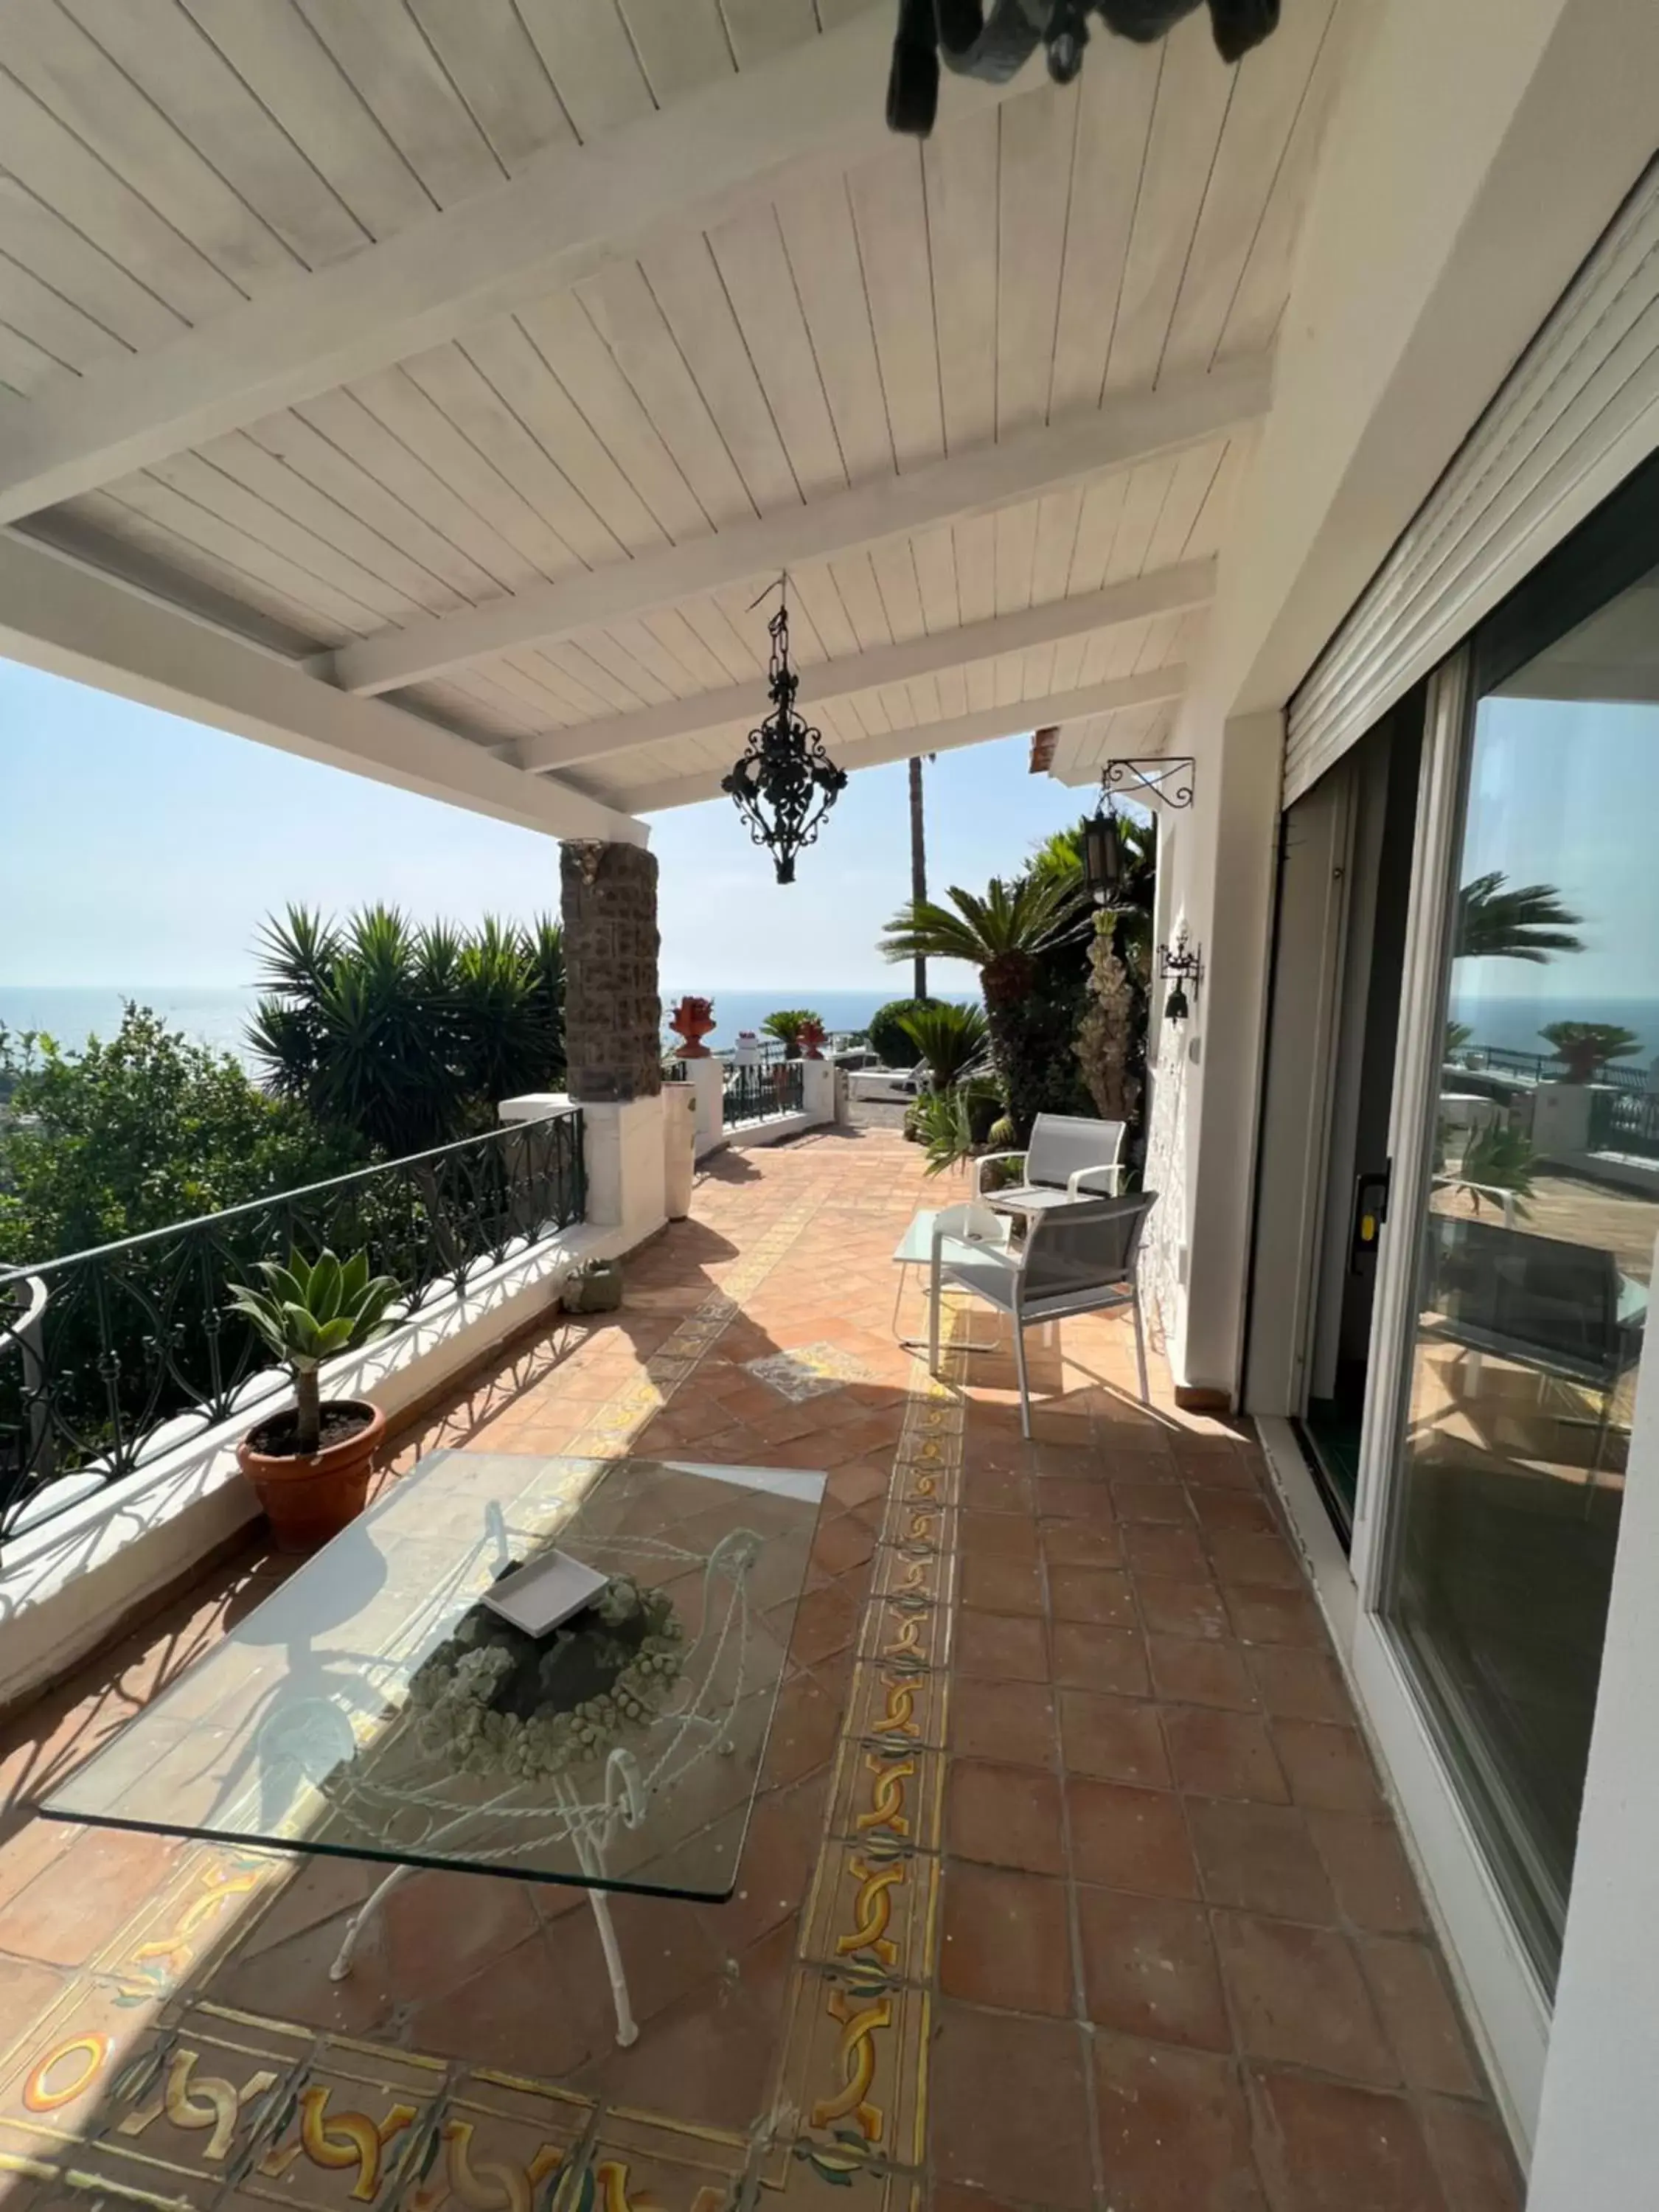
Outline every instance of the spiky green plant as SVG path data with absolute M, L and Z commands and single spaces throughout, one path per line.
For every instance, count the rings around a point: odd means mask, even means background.
M 800 1058 L 800 1031 L 807 1023 L 816 1023 L 823 1028 L 821 1018 L 811 1009 L 779 1009 L 768 1015 L 760 1025 L 762 1032 L 784 1044 L 787 1059 Z
M 968 1161 L 983 1140 L 983 1126 L 994 1113 L 999 1097 L 994 1085 L 984 1078 L 970 1078 L 948 1089 L 921 1093 L 907 1109 L 908 1128 L 924 1148 L 927 1174 L 934 1176 Z
M 1089 927 L 1089 911 L 1079 883 L 1028 876 L 1010 883 L 994 878 L 982 897 L 952 885 L 947 892 L 948 905 L 929 900 L 912 902 L 892 919 L 878 948 L 890 961 L 926 957 L 967 962 L 979 970 L 988 1021 L 991 1054 L 1008 1109 L 1023 1139 L 1042 1105 L 1047 1071 L 1024 1047 L 1027 1042 L 1022 1012 L 1034 988 L 1040 956 Z
M 1565 1063 L 1568 1082 L 1583 1085 L 1595 1081 L 1598 1072 L 1613 1060 L 1634 1057 L 1643 1048 L 1638 1035 L 1622 1025 L 1560 1020 L 1544 1026 L 1538 1034 L 1551 1046 L 1553 1054 Z
M 1508 1194 L 1516 1216 L 1526 1218 L 1537 1171 L 1537 1156 L 1530 1139 L 1522 1131 L 1498 1123 L 1472 1133 L 1453 1178 L 1455 1187 L 1466 1194 L 1475 1213 L 1480 1212 L 1483 1200 L 1490 1200 L 1494 1193 Z
M 917 1048 L 927 1070 L 931 1087 L 936 1091 L 946 1090 L 981 1066 L 986 1053 L 988 1033 L 985 1013 L 978 1006 L 936 1002 L 910 1009 L 898 1017 L 900 1025 Z
M 264 1261 L 257 1265 L 264 1288 L 231 1285 L 230 1307 L 249 1321 L 293 1381 L 296 1404 L 295 1448 L 301 1455 L 314 1455 L 320 1448 L 319 1369 L 325 1360 L 362 1347 L 388 1329 L 387 1310 L 401 1287 L 391 1275 L 370 1276 L 368 1252 L 356 1253 L 343 1264 L 326 1248 L 308 1266 L 296 1249 L 286 1264 Z

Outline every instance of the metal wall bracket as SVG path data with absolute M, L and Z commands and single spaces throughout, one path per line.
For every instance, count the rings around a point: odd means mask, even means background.
M 1193 804 L 1195 779 L 1194 757 L 1123 757 L 1109 758 L 1103 763 L 1101 777 L 1102 793 L 1108 797 L 1119 794 L 1174 810 L 1186 809 Z

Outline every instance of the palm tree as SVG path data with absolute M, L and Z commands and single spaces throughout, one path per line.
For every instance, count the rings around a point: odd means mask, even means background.
M 954 885 L 947 891 L 948 905 L 927 900 L 914 901 L 892 919 L 878 948 L 891 961 L 923 957 L 964 961 L 979 969 L 989 1030 L 991 1052 L 1018 1143 L 1025 1141 L 1042 1095 L 1045 1070 L 1022 1052 L 1022 1011 L 1036 981 L 1039 956 L 1085 929 L 1089 920 L 1080 888 L 1068 882 L 1031 874 L 1010 884 L 994 878 L 982 898 Z
M 1583 918 L 1564 908 L 1555 887 L 1537 884 L 1510 889 L 1503 872 L 1493 871 L 1474 878 L 1459 890 L 1454 957 L 1507 957 L 1543 965 L 1554 954 L 1583 951 L 1583 940 L 1571 933 Z
M 1632 1057 L 1643 1048 L 1638 1035 L 1620 1025 L 1559 1020 L 1544 1026 L 1539 1033 L 1551 1046 L 1553 1055 L 1565 1062 L 1568 1082 L 1582 1085 L 1595 1081 L 1597 1073 L 1612 1060 Z
M 768 1015 L 760 1025 L 761 1032 L 772 1037 L 783 1045 L 787 1060 L 801 1058 L 800 1031 L 808 1023 L 816 1022 L 822 1027 L 821 1018 L 811 1009 L 779 1009 Z

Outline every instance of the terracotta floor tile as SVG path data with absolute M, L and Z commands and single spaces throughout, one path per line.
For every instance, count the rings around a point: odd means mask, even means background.
M 1295 1808 L 1216 1798 L 1192 1797 L 1186 1805 L 1194 1853 L 1203 1876 L 1205 1894 L 1212 1903 L 1328 1925 L 1335 1924 L 1336 1907 L 1322 1868 L 1307 1832 L 1305 1816 Z
M 1126 1696 L 1146 1697 L 1151 1692 L 1145 1640 L 1138 1630 L 1060 1620 L 1051 1629 L 1054 1674 L 1056 1683 Z
M 381 1948 L 392 1990 L 429 1996 L 466 1981 L 489 1960 L 536 1934 L 540 1925 L 524 1886 L 501 1880 L 485 1881 L 460 1873 L 422 1872 L 413 1875 L 389 1894 L 382 1909 Z
M 1031 1514 L 1035 1509 L 1030 1478 L 1022 1471 L 1001 1466 L 975 1466 L 970 1462 L 965 1468 L 963 1480 L 963 1503 L 973 1511 Z
M 1232 1633 L 1230 1614 L 1218 1586 L 1206 1577 L 1176 1578 L 1136 1574 L 1133 1585 L 1138 1607 L 1149 1631 L 1199 1638 L 1221 1638 Z
M 866 1461 L 859 1460 L 844 1464 L 830 1473 L 826 1487 L 827 1496 L 847 1511 L 887 1497 L 890 1479 L 888 1471 Z
M 1275 1534 L 1251 1534 L 1224 1528 L 1206 1529 L 1205 1538 L 1215 1573 L 1224 1583 L 1243 1583 L 1256 1587 L 1299 1590 L 1305 1588 L 1305 1576 L 1296 1553 L 1282 1537 Z
M 1432 2159 L 1445 2189 L 1451 2212 L 1522 2212 L 1524 2189 L 1507 2139 L 1490 2110 L 1428 2098 L 1421 2107 L 1424 2130 Z
M 845 1580 L 837 1580 L 805 1594 L 793 1610 L 788 1651 L 798 1664 L 809 1668 L 849 1647 L 855 1639 L 862 1613 L 863 1593 Z
M 1121 1534 L 1116 1525 L 1061 1520 L 1044 1520 L 1039 1525 L 1042 1553 L 1051 1571 L 1074 1568 L 1097 1570 L 1121 1569 L 1123 1560 Z
M 1047 1579 L 1050 1610 L 1055 1620 L 1094 1623 L 1103 1626 L 1133 1627 L 1139 1624 L 1131 1580 L 1122 1570 L 1050 1564 Z
M 1362 1740 L 1356 1729 L 1292 1718 L 1279 1718 L 1270 1723 L 1277 1752 L 1289 1780 L 1292 1795 L 1299 1803 L 1322 1810 L 1356 1813 L 1374 1813 L 1382 1810 L 1382 1802 Z
M 1437 1959 L 1427 1944 L 1407 1939 L 1372 1936 L 1355 1939 L 1357 1949 L 1374 1999 L 1406 2079 L 1412 2087 L 1457 2097 L 1479 2096 L 1482 2088 L 1453 2001 Z
M 1109 1484 L 1098 1468 L 1085 1461 L 1075 1474 L 1065 1476 L 1045 1475 L 1039 1479 L 1036 1489 L 1036 1509 L 1044 1519 L 1071 1520 L 1109 1529 L 1117 1519 Z
M 1336 1932 L 1237 1911 L 1218 1911 L 1212 1916 L 1215 1941 L 1243 2050 L 1255 2060 L 1304 2065 L 1352 2081 L 1384 2087 L 1397 2087 L 1401 2075 L 1347 1939 Z
M 952 1682 L 950 1698 L 950 1737 L 952 1755 L 1052 1769 L 1058 1755 L 1058 1720 L 1052 1693 L 1045 1685 L 1016 1680 L 993 1681 L 958 1673 Z
M 763 1771 L 766 1788 L 786 1786 L 816 1771 L 829 1760 L 840 1733 L 845 1708 L 845 1698 L 831 1695 L 811 1674 L 801 1674 L 785 1682 L 778 1695 Z
M 1113 1477 L 1110 1486 L 1113 1504 L 1120 1519 L 1127 1523 L 1169 1524 L 1189 1529 L 1194 1526 L 1194 1513 L 1182 1486 L 1177 1481 L 1144 1481 Z
M 1098 2025 L 1128 2034 L 1227 2052 L 1232 2045 L 1214 1948 L 1204 1909 L 1186 1902 L 1140 1896 L 1106 1888 L 1079 1887 L 1076 1893 L 1088 2014 Z
M 955 1630 L 954 1661 L 957 1672 L 998 1680 L 1048 1681 L 1049 1669 L 1047 1630 L 1042 1619 L 964 1610 L 958 1615 Z
M 1084 2034 L 1073 2022 L 1023 2019 L 945 2000 L 941 2002 L 930 2057 L 931 2154 L 936 2176 L 1023 2201 L 1085 2212 L 1094 2194 Z
M 54 1857 L 0 1911 L 0 1951 L 52 1964 L 72 1966 L 85 1965 L 158 1887 L 184 1846 L 160 1837 L 109 1830 L 84 1830 L 65 1852 Z
M 767 1791 L 757 1802 L 744 1844 L 735 1894 L 726 1904 L 695 1908 L 723 1957 L 741 1953 L 804 1905 L 823 1838 L 830 1775 L 825 1768 L 787 1787 Z
M 981 1554 L 963 1558 L 958 1572 L 963 1601 L 967 1606 L 987 1612 L 1006 1614 L 1040 1615 L 1045 1610 L 1040 1569 L 1024 1561 Z
M 1194 1899 L 1200 1894 L 1195 1865 L 1180 1801 L 1170 1791 L 1134 1787 L 1075 1775 L 1067 1778 L 1066 1789 L 1073 1870 L 1075 1880 L 1143 1894 Z
M 40 1962 L 0 1955 L 0 2033 L 4 2034 L 0 2050 L 8 2049 L 15 2039 L 21 2040 L 32 2023 L 43 2016 L 69 1984 L 69 1976 Z
M 944 1869 L 939 1962 L 940 1989 L 948 1996 L 1022 2012 L 1070 2016 L 1074 2010 L 1067 1891 L 1064 1882 L 1002 1868 L 992 1868 L 951 1859 Z
M 1324 1652 L 1328 1644 L 1322 1619 L 1316 1603 L 1304 1589 L 1282 1589 L 1232 1583 L 1225 1587 L 1225 1603 L 1236 1635 L 1247 1643 L 1299 1646 Z
M 841 1576 L 872 1559 L 877 1539 L 868 1524 L 850 1513 L 842 1513 L 829 1520 L 821 1519 L 811 1549 L 812 1562 L 831 1576 Z
M 1059 1692 L 1063 1761 L 1069 1773 L 1152 1787 L 1170 1787 L 1170 1771 L 1156 1710 L 1149 1703 L 1065 1687 Z
M 1188 1499 L 1206 1538 L 1222 1533 L 1269 1535 L 1279 1534 L 1278 1521 L 1267 1500 L 1253 1490 L 1209 1487 L 1200 1484 L 1188 1486 Z
M 1423 1933 L 1428 1926 L 1416 1882 L 1389 1816 L 1354 1815 L 1315 1810 L 1307 1814 L 1310 1833 L 1330 1880 L 1340 1912 L 1355 1927 L 1380 1933 Z
M 1272 1714 L 1343 1723 L 1353 1717 L 1347 1692 L 1336 1662 L 1322 1652 L 1260 1643 L 1247 1648 L 1248 1662 L 1262 1707 Z
M 1146 1639 L 1152 1680 L 1157 1695 L 1170 1701 L 1207 1705 L 1243 1711 L 1255 1710 L 1258 1704 L 1256 1690 L 1246 1666 L 1243 1647 L 1229 1642 L 1154 1634 Z
M 61 1857 L 81 1831 L 71 1826 L 21 1812 L 0 1816 L 0 1907 L 5 1905 Z
M 1281 1804 L 1289 1802 L 1289 1792 L 1264 1721 L 1254 1716 L 1197 1707 L 1171 1707 L 1164 1717 L 1173 1770 L 1179 1787 L 1191 1793 Z
M 1174 1527 L 1156 1523 L 1124 1523 L 1122 1529 L 1124 1556 L 1137 1574 L 1197 1580 L 1207 1576 L 1209 1562 L 1194 1527 Z
M 1066 1870 L 1060 1784 L 1055 1775 L 1022 1765 L 1005 1765 L 957 1756 L 948 1769 L 945 1808 L 945 1849 L 955 1856 L 996 1866 L 1061 1876 Z
M 1036 1524 L 1028 1516 L 1006 1512 L 968 1510 L 960 1513 L 957 1523 L 958 1547 L 966 1559 L 983 1559 L 1036 1567 L 1040 1559 Z
M 1403 2097 L 1265 2069 L 1253 2071 L 1251 2086 L 1257 2112 L 1255 2153 L 1276 2212 L 1449 2212 L 1431 2166 L 1416 2112 Z
M 1229 2057 L 1102 2033 L 1094 2039 L 1096 2092 L 1105 2204 L 1114 2212 L 1262 2212 L 1265 2205 L 1253 2157 L 1249 2111 L 1235 2063 Z

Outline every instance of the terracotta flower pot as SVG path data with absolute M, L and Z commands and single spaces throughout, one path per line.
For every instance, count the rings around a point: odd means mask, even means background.
M 270 1424 L 259 1423 L 237 1447 L 238 1463 L 255 1490 L 268 1518 L 276 1549 L 285 1552 L 312 1552 L 343 1530 L 364 1509 L 374 1455 L 384 1437 L 386 1425 L 385 1413 L 366 1401 L 325 1401 L 321 1410 L 325 1422 L 331 1413 L 361 1410 L 371 1417 L 351 1433 L 311 1455 L 259 1451 L 253 1443 Z
M 668 1027 L 684 1040 L 675 1056 L 682 1060 L 712 1056 L 702 1040 L 715 1028 L 712 1000 L 690 995 L 684 997 L 669 1020 Z

